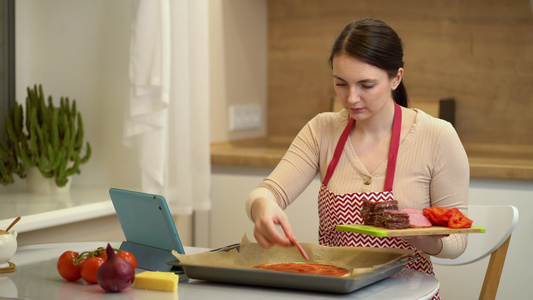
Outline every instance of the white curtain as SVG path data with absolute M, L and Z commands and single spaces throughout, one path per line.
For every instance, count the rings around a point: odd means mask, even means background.
M 142 192 L 164 195 L 173 215 L 189 215 L 195 210 L 210 210 L 209 98 L 208 29 L 208 0 L 135 0 L 131 34 L 130 69 L 131 96 L 125 122 L 124 143 L 137 151 L 139 163 L 142 171 Z

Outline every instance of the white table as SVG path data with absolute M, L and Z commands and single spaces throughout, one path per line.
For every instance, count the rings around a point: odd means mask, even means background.
M 130 287 L 120 293 L 107 293 L 97 285 L 84 284 L 83 280 L 76 282 L 67 282 L 60 277 L 56 269 L 57 258 L 65 251 L 71 250 L 80 252 L 106 246 L 107 242 L 85 242 L 81 243 L 64 243 L 29 245 L 19 247 L 15 256 L 11 261 L 16 264 L 16 273 L 0 274 L 0 298 L 29 299 L 172 299 L 252 299 L 256 300 L 267 299 L 329 299 L 333 298 L 352 299 L 431 299 L 439 287 L 439 283 L 434 277 L 415 271 L 404 271 L 386 279 L 349 294 L 338 294 L 322 293 L 219 283 L 195 280 L 191 280 L 187 283 L 180 282 L 177 293 L 141 290 Z M 191 254 L 208 251 L 204 248 L 185 247 L 186 253 Z M 113 247 L 118 247 L 121 243 L 111 243 Z

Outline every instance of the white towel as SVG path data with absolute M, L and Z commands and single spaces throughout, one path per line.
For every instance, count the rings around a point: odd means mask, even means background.
M 163 112 L 169 105 L 170 56 L 169 31 L 170 25 L 168 16 L 169 12 L 167 0 L 161 0 L 150 1 L 137 0 L 133 2 L 135 15 L 132 24 L 132 32 L 130 50 L 130 69 L 131 95 L 129 111 L 125 131 L 125 137 L 130 137 L 165 126 L 166 122 Z
M 164 132 L 167 127 L 168 119 L 170 59 L 169 54 L 169 24 L 167 15 L 169 11 L 167 1 L 148 1 L 138 0 L 134 2 L 135 15 L 132 24 L 132 32 L 130 50 L 130 69 L 131 95 L 129 111 L 125 125 L 125 143 L 131 147 L 133 137 L 139 137 L 142 146 L 139 153 L 141 167 L 143 174 L 143 188 L 146 192 L 157 190 L 164 185 L 164 171 L 165 157 L 164 152 L 167 147 L 166 138 Z

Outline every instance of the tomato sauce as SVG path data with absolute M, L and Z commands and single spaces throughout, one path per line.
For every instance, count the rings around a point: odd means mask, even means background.
M 256 265 L 251 268 L 270 270 L 293 273 L 299 273 L 319 275 L 336 276 L 341 277 L 349 275 L 349 270 L 344 268 L 333 265 L 326 264 L 308 263 L 303 262 L 301 263 L 295 262 L 293 263 L 287 263 L 265 264 Z

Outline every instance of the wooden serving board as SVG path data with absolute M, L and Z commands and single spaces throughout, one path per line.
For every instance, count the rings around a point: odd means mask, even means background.
M 466 228 L 454 229 L 447 227 L 439 226 L 435 226 L 424 228 L 391 229 L 387 229 L 385 228 L 359 224 L 353 225 L 337 225 L 336 228 L 339 231 L 346 231 L 364 234 L 379 237 L 394 237 L 405 236 L 428 235 L 439 235 L 463 233 L 465 234 L 472 233 L 485 233 L 485 227 L 473 226 L 470 228 Z

